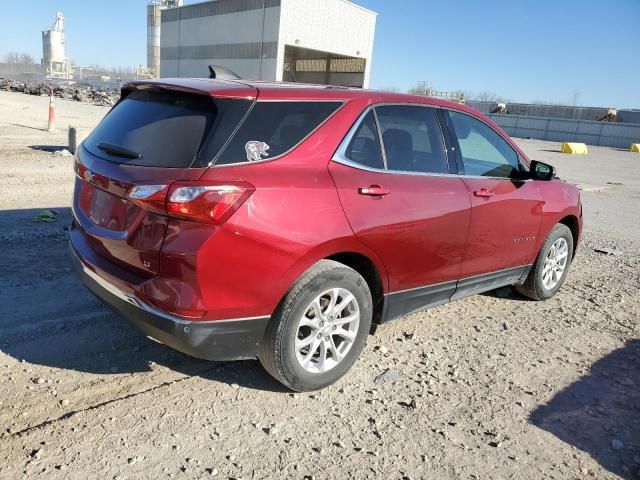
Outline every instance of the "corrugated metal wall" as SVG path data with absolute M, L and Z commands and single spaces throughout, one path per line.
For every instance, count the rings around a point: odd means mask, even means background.
M 178 8 L 162 11 L 161 56 L 160 77 L 208 77 L 208 65 L 219 65 L 227 68 L 244 78 L 274 80 L 276 75 L 281 0 L 219 0 L 211 2 L 198 3 Z
M 265 8 L 279 7 L 282 0 L 218 0 L 214 2 L 199 3 L 182 7 L 179 10 L 175 9 L 168 10 L 162 14 L 162 23 L 167 22 L 181 20 L 186 20 L 248 11 L 253 10 L 258 10 Z
M 625 123 L 629 123 L 640 124 L 640 110 L 619 110 L 618 115 L 619 121 Z
M 530 138 L 562 142 L 579 142 L 594 145 L 628 149 L 632 143 L 640 143 L 640 124 L 630 124 L 551 118 L 543 118 L 533 116 L 494 114 L 487 115 L 511 136 L 521 138 Z
M 543 105 L 515 103 L 507 103 L 508 114 L 538 117 L 596 121 L 606 116 L 609 110 L 608 108 L 592 107 L 582 107 Z M 618 109 L 616 122 L 640 124 L 640 110 Z M 489 113 L 496 108 L 498 103 L 494 102 L 467 100 L 464 104 L 485 114 Z
M 514 103 L 507 103 L 507 109 L 509 114 L 526 116 L 581 120 L 591 120 L 596 121 L 606 116 L 609 110 L 608 108 L 563 106 Z M 497 106 L 496 102 L 475 101 L 471 100 L 465 102 L 466 105 L 478 110 L 485 114 L 487 114 Z

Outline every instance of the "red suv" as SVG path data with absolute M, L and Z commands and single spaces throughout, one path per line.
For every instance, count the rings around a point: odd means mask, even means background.
M 126 83 L 120 100 L 85 141 L 77 154 L 71 249 L 79 275 L 94 294 L 152 338 L 188 354 L 210 360 L 258 358 L 271 375 L 291 389 L 303 391 L 322 388 L 336 381 L 350 369 L 376 325 L 415 311 L 512 284 L 523 294 L 539 301 L 553 296 L 564 282 L 580 236 L 583 216 L 578 188 L 557 179 L 551 166 L 530 160 L 495 124 L 474 110 L 437 99 L 345 88 L 234 81 L 184 79 Z

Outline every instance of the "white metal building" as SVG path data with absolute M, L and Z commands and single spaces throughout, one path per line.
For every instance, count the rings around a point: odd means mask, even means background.
M 377 14 L 346 0 L 216 0 L 161 11 L 160 77 L 208 77 L 208 65 L 218 65 L 232 70 L 242 78 L 274 81 L 287 81 L 361 87 L 368 87 Z

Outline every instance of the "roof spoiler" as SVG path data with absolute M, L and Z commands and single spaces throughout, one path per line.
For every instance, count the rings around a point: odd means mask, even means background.
M 232 71 L 226 68 L 219 66 L 209 65 L 209 79 L 230 80 L 238 80 L 241 78 Z

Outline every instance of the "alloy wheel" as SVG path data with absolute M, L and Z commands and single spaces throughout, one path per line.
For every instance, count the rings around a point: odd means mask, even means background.
M 558 238 L 552 245 L 547 254 L 542 272 L 542 281 L 543 285 L 546 290 L 551 290 L 556 287 L 559 283 L 567 266 L 569 250 L 567 240 L 564 238 Z
M 295 344 L 296 358 L 301 367 L 310 373 L 324 373 L 336 367 L 346 356 L 353 345 L 357 335 L 360 322 L 360 311 L 358 303 L 354 295 L 344 288 L 332 288 L 319 295 L 311 302 L 298 322 Z

